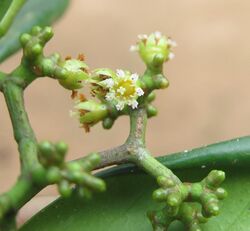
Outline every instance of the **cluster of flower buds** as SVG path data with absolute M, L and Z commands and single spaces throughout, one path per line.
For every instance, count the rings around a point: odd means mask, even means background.
M 47 141 L 45 141 L 40 143 L 38 147 L 39 153 L 39 159 L 41 163 L 44 167 L 46 172 L 46 179 L 49 184 L 57 184 L 59 193 L 65 197 L 69 197 L 73 190 L 73 185 L 77 186 L 77 191 L 80 196 L 90 197 L 92 191 L 97 191 L 101 192 L 105 190 L 106 187 L 104 181 L 91 175 L 91 171 L 99 164 L 100 160 L 100 156 L 95 153 L 89 155 L 83 160 L 75 162 L 71 162 L 65 163 L 64 159 L 68 148 L 66 144 L 62 142 L 59 142 L 54 144 Z
M 61 59 L 60 55 L 55 53 L 48 57 L 45 57 L 43 53 L 43 49 L 46 43 L 53 37 L 53 33 L 51 27 L 46 27 L 42 29 L 41 27 L 35 26 L 30 33 L 25 33 L 20 37 L 20 41 L 22 45 L 24 58 L 28 60 L 32 67 L 33 72 L 38 76 L 48 76 L 59 80 L 59 83 L 65 88 L 71 90 L 79 89 L 83 87 L 83 81 L 85 81 L 89 78 L 88 71 L 88 67 L 84 61 L 84 57 L 81 53 L 76 60 L 69 57 L 66 58 L 66 60 Z
M 162 187 L 153 192 L 153 198 L 157 201 L 166 203 L 166 206 L 163 210 L 149 213 L 150 218 L 154 227 L 163 227 L 163 225 L 166 230 L 171 223 L 171 222 L 177 219 L 180 220 L 187 226 L 188 230 L 201 231 L 199 224 L 206 222 L 209 217 L 219 215 L 219 200 L 223 199 L 227 196 L 227 192 L 222 188 L 220 186 L 225 179 L 225 174 L 223 171 L 213 170 L 200 182 L 191 184 L 191 183 L 179 185 L 175 185 L 172 179 L 167 178 L 163 176 L 158 177 L 157 182 Z M 197 209 L 197 206 L 190 206 L 190 203 L 182 203 L 186 201 L 202 203 L 201 204 L 202 207 Z

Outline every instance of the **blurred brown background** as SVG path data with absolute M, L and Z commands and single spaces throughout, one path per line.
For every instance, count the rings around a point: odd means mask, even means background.
M 159 115 L 149 121 L 148 126 L 147 140 L 148 146 L 155 155 L 165 154 L 248 134 L 250 133 L 249 119 L 250 115 L 249 101 L 250 51 L 250 31 L 249 27 L 250 15 L 250 1 L 244 0 L 192 0 L 186 1 L 154 0 L 84 0 L 80 1 L 74 0 L 64 17 L 54 25 L 55 36 L 46 49 L 47 53 L 58 52 L 64 56 L 69 55 L 75 56 L 83 51 L 87 58 L 87 62 L 91 68 L 104 67 L 128 69 L 134 72 L 142 73 L 145 68 L 137 55 L 128 51 L 130 45 L 135 43 L 138 33 L 149 33 L 158 30 L 177 41 L 178 46 L 175 50 L 176 58 L 165 66 L 165 72 L 171 82 L 168 90 L 157 92 L 157 99 L 155 103 L 159 110 Z M 92 128 L 91 133 L 87 134 L 79 127 L 77 121 L 69 117 L 69 111 L 73 105 L 70 99 L 70 93 L 58 85 L 56 81 L 45 78 L 34 82 L 27 90 L 25 96 L 27 108 L 31 122 L 39 140 L 47 139 L 52 141 L 65 140 L 70 146 L 68 159 L 74 159 L 92 151 L 105 149 L 123 143 L 128 133 L 128 118 L 120 118 L 115 124 L 112 130 L 106 131 L 99 125 Z M 0 192 L 7 190 L 14 183 L 19 171 L 18 156 L 15 142 L 13 141 L 10 121 L 2 95 L 0 95 Z M 10 71 L 20 62 L 21 52 L 0 66 L 2 71 Z M 52 187 L 42 192 L 42 195 L 56 193 Z

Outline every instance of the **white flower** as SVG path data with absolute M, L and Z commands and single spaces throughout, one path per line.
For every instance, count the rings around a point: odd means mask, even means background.
M 132 52 L 138 51 L 138 46 L 136 45 L 131 45 L 129 50 Z
M 168 37 L 167 42 L 171 47 L 177 47 L 177 45 L 176 41 L 173 40 L 169 38 Z
M 118 77 L 124 77 L 125 76 L 125 72 L 122 70 L 121 69 L 117 69 L 116 73 Z
M 137 100 L 133 100 L 129 102 L 128 105 L 132 107 L 132 109 L 134 109 L 138 107 L 138 103 Z
M 109 78 L 100 82 L 102 83 L 102 84 L 109 88 L 111 88 L 114 84 L 114 83 L 113 79 Z
M 132 109 L 133 109 L 137 108 L 138 104 L 137 99 L 144 94 L 144 92 L 139 86 L 138 79 L 139 77 L 137 73 L 132 74 L 128 72 L 124 72 L 123 70 L 117 70 L 116 75 L 115 77 L 109 77 L 111 78 L 104 80 L 108 83 L 113 83 L 111 84 L 107 84 L 105 85 L 108 90 L 108 91 L 105 97 L 107 101 L 113 101 L 115 104 L 117 110 L 123 110 L 126 104 L 127 105 L 132 107 Z
M 175 56 L 176 55 L 172 52 L 170 52 L 168 57 L 171 61 Z
M 124 106 L 125 106 L 124 102 L 121 102 L 121 101 L 116 104 L 116 108 L 118 111 L 121 110 L 119 111 L 123 110 Z
M 136 92 L 138 96 L 140 96 L 144 95 L 144 91 L 140 88 L 138 88 L 140 87 L 136 88 Z
M 122 95 L 125 95 L 123 94 L 127 91 L 126 90 L 125 88 L 121 86 L 121 87 L 118 88 L 117 91 L 119 93 Z
M 132 77 L 130 77 L 133 82 L 136 83 L 139 77 L 137 73 L 135 73 L 130 76 Z
M 158 31 L 156 31 L 155 33 L 154 31 L 155 38 L 159 40 L 162 36 L 162 33 Z
M 139 34 L 138 37 L 139 40 L 146 40 L 148 37 L 148 35 L 144 34 Z
M 105 97 L 107 99 L 105 100 L 112 101 L 115 97 L 115 93 L 113 92 L 108 92 Z

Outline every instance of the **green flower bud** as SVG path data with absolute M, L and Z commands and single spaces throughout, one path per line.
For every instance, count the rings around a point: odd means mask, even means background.
M 54 166 L 53 166 L 49 168 L 47 172 L 47 178 L 48 182 L 52 184 L 55 183 L 59 182 L 61 179 L 61 173 L 59 168 Z
M 113 126 L 114 122 L 114 120 L 112 118 L 108 117 L 104 119 L 102 124 L 104 129 L 109 129 Z
M 101 103 L 97 103 L 97 102 L 90 100 L 92 101 L 87 101 L 81 102 L 76 104 L 75 109 L 77 109 L 79 117 L 80 123 L 89 125 L 91 126 L 104 119 L 104 118 L 108 116 L 108 110 L 106 105 Z
M 153 199 L 157 201 L 162 202 L 166 200 L 168 196 L 168 194 L 167 190 L 160 188 L 158 189 L 153 192 Z
M 63 156 L 65 156 L 68 150 L 68 145 L 62 141 L 60 141 L 55 144 L 55 148 L 58 153 Z
M 207 185 L 211 187 L 216 187 L 220 185 L 225 179 L 225 173 L 222 171 L 216 170 L 212 170 L 207 177 L 206 180 Z
M 166 61 L 173 58 L 174 56 L 172 52 L 171 53 L 171 48 L 172 46 L 176 46 L 176 43 L 170 39 L 165 37 L 166 36 L 162 36 L 160 32 L 156 32 L 149 35 L 150 36 L 144 35 L 140 35 L 138 36 L 139 40 L 136 47 L 133 47 L 133 50 L 137 50 L 138 51 L 140 56 L 144 62 L 147 66 L 159 66 L 163 64 Z
M 39 160 L 42 164 L 43 166 L 47 167 L 53 165 L 60 165 L 63 163 L 67 149 L 67 145 L 62 142 L 60 142 L 54 145 L 53 143 L 46 141 L 42 141 L 38 146 L 38 154 Z
M 156 96 L 155 92 L 151 92 L 147 97 L 147 102 L 149 102 L 149 103 L 155 100 Z
M 72 189 L 68 181 L 64 180 L 62 180 L 58 185 L 58 190 L 62 197 L 69 198 L 72 193 Z
M 111 78 L 115 78 L 116 77 L 116 73 L 112 70 L 107 68 L 98 68 L 100 69 L 95 69 L 92 74 L 91 78 L 94 80 L 96 80 L 96 83 L 104 80 L 111 77 Z
M 72 171 L 81 171 L 82 169 L 82 167 L 80 163 L 76 162 L 70 162 L 66 164 L 66 166 L 67 170 Z
M 150 118 L 157 115 L 158 111 L 157 110 L 154 106 L 150 105 L 148 105 L 147 108 L 147 116 Z
M 84 79 L 85 81 L 89 79 L 88 70 L 88 66 L 83 61 L 74 59 L 70 59 L 61 63 L 60 65 L 65 71 L 66 69 L 65 77 L 61 79 L 59 79 L 59 83 L 65 88 L 71 90 L 79 89 L 83 87 L 82 82 Z
M 180 193 L 176 192 L 171 194 L 170 194 L 167 199 L 167 204 L 170 206 L 175 207 L 179 205 L 181 205 L 179 204 L 183 201 L 182 200 Z

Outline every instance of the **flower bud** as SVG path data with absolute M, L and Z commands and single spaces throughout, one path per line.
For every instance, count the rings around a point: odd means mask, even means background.
M 78 110 L 80 123 L 85 124 L 87 124 L 91 126 L 104 119 L 108 114 L 108 110 L 106 105 L 101 103 L 97 103 L 97 102 L 90 100 L 92 101 L 87 101 L 78 103 L 76 104 L 75 109 L 77 109 Z
M 155 67 L 160 66 L 166 61 L 173 58 L 174 54 L 172 53 L 171 48 L 172 47 L 176 46 L 176 43 L 170 39 L 165 37 L 166 36 L 162 36 L 160 32 L 156 32 L 149 35 L 150 36 L 144 35 L 138 35 L 139 41 L 135 47 L 137 49 L 132 49 L 138 51 L 140 56 L 146 65 L 151 67 Z
M 66 72 L 64 75 L 65 77 L 61 79 L 59 79 L 59 83 L 65 88 L 71 90 L 73 90 L 78 89 L 83 87 L 82 82 L 83 80 L 87 80 L 89 78 L 88 71 L 88 67 L 83 61 L 74 59 L 70 59 L 61 63 L 60 65 Z

